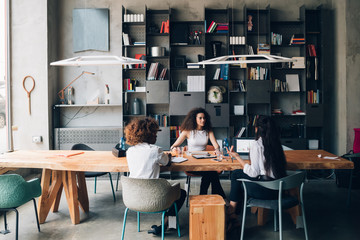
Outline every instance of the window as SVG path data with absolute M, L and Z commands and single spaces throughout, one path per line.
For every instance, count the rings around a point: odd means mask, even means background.
M 6 123 L 7 117 L 7 109 L 6 105 L 8 104 L 7 97 L 7 73 L 6 69 L 7 55 L 7 37 L 8 27 L 5 25 L 9 23 L 6 18 L 7 16 L 7 11 L 8 1 L 1 1 L 0 8 L 0 66 L 0 154 L 6 151 L 11 147 L 8 144 L 8 136 L 7 121 Z

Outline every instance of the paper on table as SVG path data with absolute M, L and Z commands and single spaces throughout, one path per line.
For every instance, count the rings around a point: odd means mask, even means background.
M 338 157 L 335 157 L 325 156 L 322 158 L 327 159 L 338 160 Z
M 171 160 L 171 162 L 176 163 L 180 163 L 188 160 L 188 159 L 181 157 L 173 157 Z

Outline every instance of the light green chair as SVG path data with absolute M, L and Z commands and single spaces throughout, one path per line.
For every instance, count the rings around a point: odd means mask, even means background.
M 178 183 L 172 185 L 165 179 L 160 178 L 158 179 L 144 179 L 130 178 L 125 176 L 121 176 L 122 191 L 123 201 L 126 208 L 124 216 L 123 226 L 121 240 L 125 239 L 124 238 L 127 214 L 129 209 L 133 211 L 137 212 L 137 216 L 138 232 L 140 232 L 140 213 L 162 213 L 162 240 L 164 239 L 164 223 L 165 213 L 173 204 L 175 207 L 178 235 L 180 238 L 180 228 L 178 218 L 178 212 L 177 207 L 175 201 L 179 199 L 181 194 L 180 184 Z
M 10 232 L 7 228 L 7 224 L 6 213 L 9 211 L 14 211 L 16 214 L 16 240 L 18 239 L 18 224 L 19 216 L 18 212 L 16 208 L 26 203 L 31 200 L 33 200 L 38 230 L 40 233 L 40 228 L 37 211 L 36 202 L 34 198 L 41 196 L 41 189 L 40 180 L 37 178 L 29 181 L 25 181 L 20 175 L 14 174 L 9 174 L 7 175 L 0 175 L 0 212 L 4 212 L 4 218 L 5 230 L 1 231 L 2 234 L 6 234 Z
M 243 240 L 245 223 L 246 209 L 248 207 L 260 207 L 274 210 L 274 230 L 277 230 L 276 212 L 278 211 L 279 219 L 279 236 L 280 240 L 282 240 L 282 209 L 288 209 L 297 205 L 300 204 L 302 212 L 302 217 L 304 228 L 305 236 L 306 240 L 308 240 L 307 225 L 306 227 L 305 213 L 303 201 L 303 187 L 305 179 L 306 172 L 298 171 L 287 171 L 288 176 L 283 178 L 271 181 L 253 181 L 246 179 L 236 179 L 242 182 L 244 189 L 244 195 L 243 218 L 242 223 L 241 234 L 240 239 Z M 271 200 L 256 199 L 248 196 L 247 186 L 251 184 L 257 184 L 265 188 L 279 191 L 278 198 L 279 199 Z M 300 186 L 300 202 L 296 197 L 285 194 L 282 192 L 291 189 L 296 188 Z

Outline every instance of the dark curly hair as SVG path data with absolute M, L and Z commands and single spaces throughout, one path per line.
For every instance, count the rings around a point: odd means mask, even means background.
M 147 118 L 143 119 L 133 119 L 125 128 L 125 133 L 126 143 L 130 145 L 134 145 L 145 142 L 150 144 L 154 144 L 156 142 L 157 132 L 159 130 L 159 126 L 157 122 L 152 118 Z
M 208 132 L 212 130 L 212 124 L 211 126 L 210 116 L 206 111 L 205 109 L 201 108 L 195 108 L 191 110 L 190 111 L 185 118 L 180 128 L 181 128 L 182 131 L 189 131 L 196 130 L 197 126 L 196 119 L 197 114 L 202 113 L 204 114 L 205 118 L 205 124 L 203 128 L 203 130 L 205 130 Z
M 286 176 L 286 160 L 284 152 L 281 144 L 280 137 L 280 131 L 274 120 L 268 116 L 259 116 L 256 121 L 255 126 L 258 129 L 255 136 L 256 141 L 261 136 L 264 148 L 265 164 L 265 169 L 267 173 L 271 169 L 276 179 L 281 178 Z

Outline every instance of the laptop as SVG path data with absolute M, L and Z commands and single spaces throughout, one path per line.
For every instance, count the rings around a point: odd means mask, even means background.
M 242 159 L 247 160 L 249 159 L 249 153 L 251 144 L 256 140 L 252 139 L 248 139 L 243 138 L 239 139 L 234 139 L 235 143 L 234 141 L 235 150 L 240 156 Z

